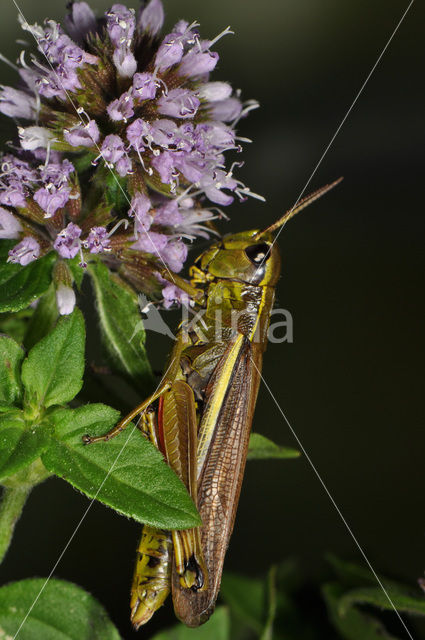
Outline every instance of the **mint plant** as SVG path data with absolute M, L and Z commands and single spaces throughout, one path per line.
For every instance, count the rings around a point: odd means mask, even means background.
M 22 348 L 8 336 L 0 338 L 4 358 L 1 379 L 5 381 L 0 419 L 2 444 L 1 448 L 0 483 L 11 489 L 29 488 L 53 473 L 63 478 L 90 497 L 98 499 L 122 514 L 153 525 L 166 528 L 183 528 L 199 525 L 199 518 L 183 484 L 165 463 L 157 449 L 144 438 L 134 433 L 134 429 L 120 435 L 107 446 L 85 447 L 81 438 L 86 432 L 105 433 L 118 421 L 119 413 L 110 407 L 99 404 L 90 404 L 72 409 L 66 405 L 77 395 L 83 384 L 84 360 L 84 321 L 80 311 L 75 310 L 72 314 L 60 319 L 52 331 L 32 348 L 26 356 Z
M 239 135 L 239 123 L 258 103 L 244 101 L 229 83 L 211 79 L 219 58 L 215 48 L 220 38 L 232 32 L 227 28 L 211 40 L 202 38 L 197 23 L 181 20 L 163 35 L 164 10 L 161 0 L 149 0 L 136 10 L 116 3 L 97 18 L 87 2 L 71 1 L 63 25 L 52 20 L 30 25 L 20 13 L 19 20 L 31 47 L 19 60 L 16 87 L 0 87 L 0 112 L 17 123 L 14 145 L 1 153 L 0 206 L 0 513 L 0 562 L 4 560 L 20 515 L 34 486 L 56 475 L 87 496 L 136 521 L 167 530 L 199 527 L 201 519 L 183 483 L 165 462 L 161 454 L 133 424 L 110 442 L 85 447 L 82 436 L 105 434 L 121 417 L 116 407 L 94 401 L 86 392 L 86 323 L 98 328 L 111 373 L 132 386 L 143 399 L 155 384 L 146 348 L 138 297 L 139 293 L 162 310 L 192 303 L 187 281 L 178 275 L 186 265 L 189 243 L 216 235 L 215 220 L 227 217 L 222 210 L 236 199 L 261 198 L 234 176 L 240 162 L 227 163 L 228 151 L 239 153 L 247 139 Z M 120 634 L 99 602 L 79 586 L 60 580 L 31 578 L 0 587 L 0 637 L 34 640 L 118 640 Z M 199 640 L 258 637 L 264 640 L 314 638 L 315 628 L 300 613 L 292 583 L 293 565 L 273 567 L 265 578 L 249 578 L 228 574 L 223 581 L 223 602 L 209 622 L 196 633 Z M 368 576 L 334 559 L 332 563 L 336 578 L 322 586 L 322 606 L 328 610 L 328 630 L 350 640 L 392 638 L 376 612 L 389 604 Z M 254 460 L 298 458 L 299 453 L 253 433 L 247 459 Z M 402 585 L 388 582 L 388 589 L 400 611 L 419 616 L 425 613 L 421 594 L 408 592 Z M 155 640 L 185 639 L 194 633 L 180 625 L 153 636 Z
M 243 103 L 227 82 L 209 81 L 220 55 L 212 49 L 229 28 L 210 41 L 201 38 L 196 22 L 179 21 L 165 37 L 160 34 L 165 14 L 160 0 L 153 0 L 137 12 L 117 3 L 98 19 L 86 2 L 72 2 L 63 26 L 49 19 L 41 26 L 28 24 L 20 13 L 20 24 L 37 49 L 28 66 L 22 56 L 19 64 L 20 88 L 4 87 L 0 90 L 0 112 L 19 122 L 17 151 L 3 154 L 0 190 L 0 237 L 16 240 L 8 249 L 8 262 L 30 268 L 20 271 L 12 269 L 2 309 L 15 311 L 40 297 L 53 275 L 59 312 L 65 315 L 72 311 L 76 300 L 73 288 L 96 257 L 120 277 L 120 282 L 161 301 L 166 308 L 189 297 L 169 271 L 180 272 L 188 256 L 187 242 L 199 237 L 208 238 L 213 231 L 212 220 L 224 216 L 219 208 L 230 205 L 235 195 L 242 200 L 255 195 L 233 175 L 238 162 L 225 169 L 225 151 L 241 151 L 242 138 L 236 133 L 237 122 L 258 104 L 252 101 Z M 17 289 L 30 281 L 32 285 L 20 296 Z

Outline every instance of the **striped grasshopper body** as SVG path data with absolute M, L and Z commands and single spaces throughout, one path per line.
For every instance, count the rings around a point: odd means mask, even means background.
M 276 244 L 271 250 L 272 236 L 268 234 L 258 242 L 252 239 L 256 232 L 245 232 L 223 238 L 200 257 L 191 271 L 193 285 L 203 291 L 203 322 L 195 325 L 189 323 L 181 327 L 165 374 L 155 395 L 159 397 L 155 432 L 151 439 L 164 454 L 168 462 L 185 483 L 199 510 L 204 525 L 200 531 L 173 531 L 174 559 L 171 578 L 174 606 L 178 617 L 189 626 L 197 626 L 207 620 L 213 609 L 218 593 L 225 554 L 233 527 L 245 465 L 249 436 L 258 388 L 270 312 L 274 298 L 274 288 L 280 273 L 280 255 Z M 161 577 L 168 562 L 166 545 L 157 543 L 165 534 L 158 531 L 158 541 L 151 538 L 151 528 L 144 530 L 133 582 L 132 605 L 132 621 L 137 627 L 150 617 L 151 608 L 144 603 L 156 599 L 159 607 L 162 603 L 165 590 L 160 580 L 158 589 L 156 580 Z M 155 550 L 159 545 L 163 551 L 161 562 L 156 561 Z M 259 269 L 259 265 L 270 249 L 270 254 Z M 146 589 L 148 577 L 151 581 L 151 589 Z M 155 401 L 151 397 L 147 402 L 150 406 Z M 143 545 L 143 539 L 149 540 L 149 545 Z
M 184 322 L 179 331 L 165 372 L 155 393 L 146 400 L 105 436 L 83 438 L 86 443 L 109 439 L 118 433 L 137 415 L 142 415 L 141 430 L 160 449 L 168 463 L 184 482 L 199 511 L 203 524 L 201 528 L 171 532 L 172 545 L 168 533 L 145 526 L 139 548 L 131 595 L 132 621 L 136 629 L 148 621 L 156 609 L 160 607 L 171 589 L 176 615 L 188 626 L 195 627 L 207 621 L 213 611 L 219 590 L 225 555 L 233 528 L 245 466 L 250 432 L 261 375 L 263 353 L 266 347 L 268 326 L 281 266 L 280 254 L 272 233 L 296 213 L 329 190 L 335 183 L 309 196 L 269 228 L 227 235 L 214 244 L 197 259 L 190 272 L 191 285 L 179 279 L 176 283 L 191 292 L 202 315 L 202 323 Z

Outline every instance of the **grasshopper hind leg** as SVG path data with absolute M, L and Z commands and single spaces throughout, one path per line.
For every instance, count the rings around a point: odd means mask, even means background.
M 104 434 L 99 436 L 91 436 L 88 434 L 82 436 L 83 443 L 87 445 L 95 443 L 108 441 L 121 433 L 131 422 L 138 415 L 143 416 L 147 411 L 152 403 L 163 395 L 171 386 L 169 382 L 163 382 L 153 394 L 115 425 L 111 430 Z
M 175 570 L 179 577 L 180 583 L 182 587 L 193 591 L 204 590 L 208 587 L 208 576 L 206 567 L 202 552 L 199 528 L 196 529 L 173 531 L 172 536 L 174 552 L 174 562 Z

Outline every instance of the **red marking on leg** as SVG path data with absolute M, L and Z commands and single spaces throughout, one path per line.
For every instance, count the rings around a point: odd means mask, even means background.
M 159 449 L 163 455 L 166 460 L 166 454 L 164 434 L 163 421 L 163 408 L 164 400 L 162 395 L 159 400 L 158 409 L 158 439 Z

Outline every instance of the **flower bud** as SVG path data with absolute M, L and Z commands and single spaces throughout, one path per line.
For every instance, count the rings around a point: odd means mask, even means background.
M 137 22 L 139 30 L 147 32 L 151 36 L 156 36 L 161 29 L 164 21 L 164 12 L 161 0 L 151 0 L 146 7 L 140 11 Z
M 75 307 L 76 302 L 76 298 L 75 293 L 72 287 L 69 287 L 64 284 L 60 283 L 56 289 L 56 299 L 58 310 L 60 315 L 68 315 L 72 313 Z

